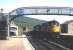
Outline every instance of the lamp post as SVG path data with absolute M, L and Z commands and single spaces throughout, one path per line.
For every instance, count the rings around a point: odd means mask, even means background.
M 7 38 L 8 39 L 9 39 L 10 31 L 10 24 L 9 17 L 10 15 L 8 13 L 7 20 L 8 29 L 7 33 L 8 31 Z

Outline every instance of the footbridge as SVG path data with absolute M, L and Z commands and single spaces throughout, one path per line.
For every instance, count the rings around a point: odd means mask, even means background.
M 73 16 L 73 8 L 71 7 L 20 7 L 22 8 L 18 8 L 14 10 L 9 13 L 11 15 L 64 15 Z

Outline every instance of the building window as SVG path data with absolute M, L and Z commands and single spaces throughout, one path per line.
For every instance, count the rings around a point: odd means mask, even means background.
M 26 29 L 26 27 L 23 27 L 24 32 Z

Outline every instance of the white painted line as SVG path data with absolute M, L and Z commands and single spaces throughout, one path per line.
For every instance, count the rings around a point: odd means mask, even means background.
M 35 49 L 32 45 L 27 38 L 23 38 L 23 42 L 25 49 L 26 50 L 35 50 Z M 25 35 L 24 35 L 25 37 L 27 36 Z

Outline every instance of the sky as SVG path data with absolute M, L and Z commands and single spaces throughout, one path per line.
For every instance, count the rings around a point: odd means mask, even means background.
M 15 9 L 20 7 L 32 7 L 32 6 L 48 6 L 48 7 L 73 7 L 73 0 L 0 0 L 0 8 L 3 8 L 4 9 L 4 13 L 7 13 Z M 34 15 L 34 16 L 27 16 L 27 17 L 31 17 L 31 18 L 37 18 L 37 19 L 46 20 L 48 21 L 48 20 L 52 20 L 54 19 L 60 22 L 60 23 L 62 23 L 68 20 L 72 20 L 73 19 L 73 17 L 70 16 L 63 16 L 63 15 L 60 16 L 60 15 L 48 15 L 48 16 L 46 15 L 46 16 L 43 15 L 43 16 L 42 15 L 41 16 L 39 15 L 37 16 Z M 34 17 L 35 16 L 35 17 Z

